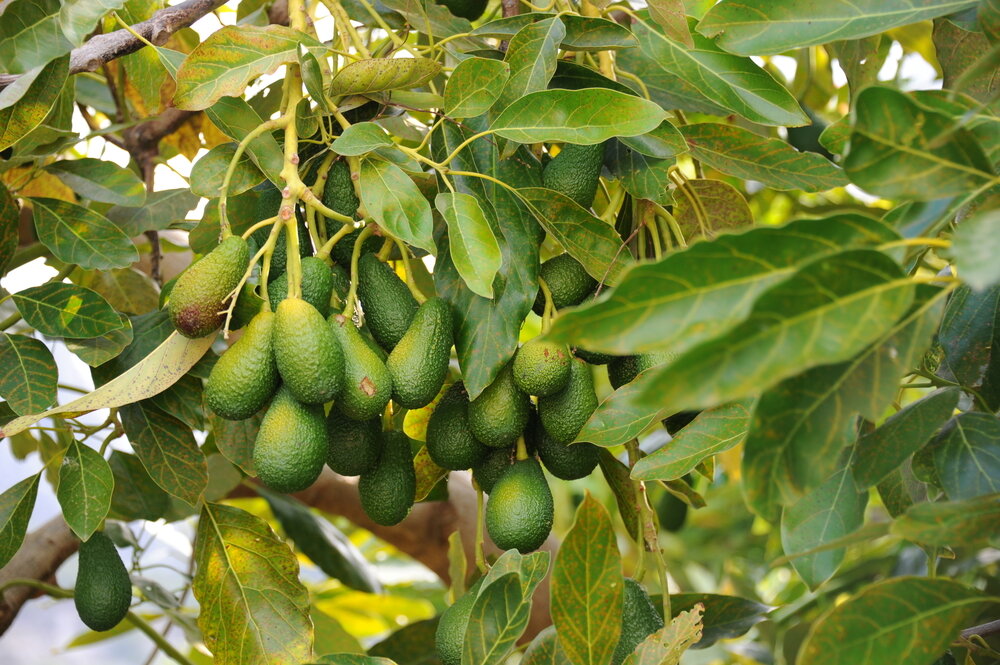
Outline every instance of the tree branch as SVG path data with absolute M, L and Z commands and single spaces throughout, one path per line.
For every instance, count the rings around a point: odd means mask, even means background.
M 71 52 L 69 74 L 75 74 L 87 71 L 95 71 L 103 65 L 115 59 L 140 50 L 146 45 L 125 29 L 120 29 L 113 32 L 94 36 L 85 43 Z M 132 26 L 132 29 L 154 44 L 161 45 L 167 41 L 171 35 L 181 29 L 189 26 L 197 20 L 225 3 L 225 0 L 187 0 L 180 4 L 157 11 L 151 18 Z M 18 75 L 0 74 L 0 90 L 16 80 Z
M 1000 620 L 996 620 L 987 623 L 965 629 L 961 631 L 961 635 L 963 638 L 967 638 L 977 635 L 983 637 L 1000 634 Z
M 21 547 L 9 563 L 0 570 L 0 586 L 11 580 L 22 578 L 27 578 L 45 581 L 51 579 L 58 567 L 79 548 L 79 542 L 69 529 L 62 517 L 58 516 L 35 531 L 27 535 Z M 11 624 L 25 602 L 41 594 L 35 589 L 27 586 L 17 586 L 9 589 L 0 597 L 0 634 L 4 633 Z

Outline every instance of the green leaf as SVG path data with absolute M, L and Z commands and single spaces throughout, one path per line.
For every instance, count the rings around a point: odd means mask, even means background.
M 0 495 L 0 568 L 4 567 L 18 551 L 23 541 L 36 499 L 40 474 L 35 474 L 13 485 Z
M 510 68 L 510 73 L 496 104 L 496 112 L 501 111 L 525 95 L 545 89 L 554 73 L 556 68 L 559 45 L 566 33 L 565 26 L 558 16 L 527 25 L 516 33 L 510 41 L 505 59 Z
M 92 32 L 100 19 L 106 14 L 121 9 L 126 0 L 64 0 L 59 13 L 59 20 L 62 31 L 68 40 L 77 46 L 81 45 L 88 34 Z
M 767 72 L 750 59 L 727 53 L 710 40 L 698 34 L 693 34 L 694 50 L 665 36 L 646 23 L 645 30 L 636 30 L 642 52 L 664 71 L 686 82 L 685 88 L 693 88 L 696 101 L 709 100 L 709 104 L 721 106 L 757 124 L 784 126 L 801 126 L 810 122 L 793 95 Z
M 20 313 L 31 326 L 45 335 L 57 337 L 88 338 L 100 336 L 121 326 L 119 316 L 103 298 L 93 291 L 76 285 L 59 282 L 50 282 L 37 287 L 32 287 L 14 294 L 13 299 Z
M 77 280 L 80 285 L 93 290 L 105 298 L 119 312 L 138 315 L 147 313 L 158 308 L 159 293 L 149 276 L 133 268 L 103 271 L 95 270 L 86 272 Z
M 520 665 L 573 665 L 560 647 L 555 627 L 550 625 L 541 631 L 531 642 L 524 653 Z
M 995 494 L 967 500 L 916 504 L 892 522 L 891 533 L 906 539 L 926 545 L 941 547 L 966 547 L 985 546 L 995 535 L 995 525 L 1000 522 L 1000 498 Z
M 330 95 L 334 97 L 358 94 L 367 94 L 403 88 L 408 89 L 418 87 L 438 74 L 441 70 L 441 65 L 436 61 L 425 58 L 370 58 L 349 63 L 335 74 L 330 84 Z
M 561 49 L 569 51 L 599 51 L 635 47 L 636 39 L 626 27 L 608 19 L 567 14 L 563 14 L 558 17 L 565 28 L 565 34 L 557 45 Z M 548 20 L 556 15 L 546 12 L 531 12 L 492 20 L 472 31 L 472 35 L 502 39 L 509 39 L 529 25 Z
M 518 194 L 527 205 L 540 225 L 560 243 L 566 251 L 580 262 L 591 276 L 600 282 L 614 285 L 620 281 L 622 272 L 631 260 L 631 255 L 613 226 L 596 217 L 563 193 L 541 187 L 519 188 Z
M 447 223 L 449 246 L 452 261 L 470 290 L 478 295 L 487 298 L 494 298 L 493 283 L 502 262 L 500 246 L 486 217 L 476 198 L 470 194 L 458 193 L 438 193 L 434 204 Z
M 217 128 L 232 139 L 240 142 L 250 132 L 257 128 L 264 121 L 253 108 L 242 97 L 220 99 L 205 110 L 206 114 Z M 284 186 L 284 181 L 280 174 L 284 164 L 283 151 L 272 133 L 265 133 L 248 143 L 247 152 L 267 178 L 277 185 Z M 272 25 L 271 28 L 281 27 Z
M 446 7 L 431 0 L 383 0 L 381 4 L 402 15 L 415 30 L 426 35 L 452 35 L 469 34 L 472 30 L 472 25 L 468 20 L 454 15 Z M 455 37 L 447 46 L 466 51 L 485 48 L 485 44 L 480 39 L 471 37 Z
M 361 162 L 360 179 L 362 204 L 379 225 L 404 242 L 434 253 L 435 247 L 432 234 L 433 222 L 429 204 L 414 182 L 396 165 L 373 159 L 366 159 Z
M 702 342 L 725 333 L 747 317 L 756 299 L 768 289 L 788 278 L 805 262 L 818 255 L 844 248 L 878 244 L 898 239 L 897 233 L 881 222 L 857 214 L 841 214 L 822 219 L 796 220 L 780 228 L 762 227 L 696 244 L 686 249 L 669 253 L 662 261 L 634 265 L 622 278 L 616 288 L 594 302 L 560 314 L 549 333 L 549 337 L 591 350 L 620 355 L 665 349 L 679 354 Z
M 951 580 L 940 578 L 897 577 L 867 586 L 850 599 L 833 607 L 815 622 L 800 650 L 797 662 L 802 665 L 881 665 L 891 662 L 898 665 L 930 665 L 958 635 L 960 629 L 969 625 L 985 604 L 981 593 Z
M 461 62 L 453 71 L 446 84 L 444 98 L 444 112 L 449 116 L 458 118 L 475 117 L 489 110 L 499 97 L 510 75 L 510 65 L 503 61 L 477 57 L 471 57 Z
M 638 436 L 668 414 L 662 414 L 660 409 L 643 406 L 637 398 L 642 389 L 642 383 L 637 379 L 651 371 L 647 370 L 634 380 L 620 387 L 600 403 L 577 436 L 577 440 L 589 442 L 602 447 L 610 447 L 623 444 Z
M 1000 210 L 996 209 L 975 214 L 962 221 L 953 239 L 951 247 L 961 278 L 976 290 L 983 290 L 1000 283 L 1000 263 L 995 259 L 1000 252 Z
M 87 208 L 61 200 L 46 198 L 32 198 L 31 202 L 33 207 L 35 227 L 40 241 L 48 247 L 56 257 L 65 262 L 77 264 L 82 268 L 103 270 L 127 267 L 139 259 L 139 255 L 130 238 L 107 218 Z
M 634 136 L 650 132 L 666 119 L 662 108 L 650 101 L 608 89 L 595 88 L 582 90 L 545 90 L 527 94 L 511 104 L 493 122 L 491 130 L 499 136 L 521 143 L 556 141 L 580 144 L 595 144 L 616 136 Z
M 80 540 L 87 540 L 98 529 L 110 510 L 114 483 L 114 478 L 110 467 L 104 457 L 96 451 L 74 440 L 64 454 L 60 468 L 59 483 L 56 492 L 66 522 Z
M 919 105 L 907 94 L 889 88 L 875 86 L 864 89 L 858 96 L 853 114 L 852 130 L 847 150 L 842 163 L 847 176 L 856 184 L 871 193 L 886 197 L 924 201 L 956 195 L 964 195 L 994 178 L 992 166 L 977 139 L 969 129 L 956 125 L 959 121 Z
M 781 519 L 781 538 L 784 551 L 790 556 L 846 536 L 862 526 L 869 493 L 860 491 L 855 484 L 848 462 L 824 482 L 783 511 Z M 795 570 L 811 589 L 817 588 L 833 575 L 844 559 L 845 551 L 841 548 L 793 558 L 791 563 Z
M 248 475 L 255 475 L 252 455 L 253 445 L 264 413 L 258 413 L 248 419 L 237 421 L 222 419 L 209 410 L 209 418 L 216 445 L 220 452 L 224 456 L 232 463 L 240 468 Z
M 274 72 L 280 65 L 297 61 L 297 48 L 300 43 L 307 47 L 322 47 L 315 39 L 296 30 L 284 26 L 273 24 L 263 27 L 249 25 L 225 26 L 209 36 L 189 54 L 177 73 L 177 86 L 174 98 L 175 107 L 186 110 L 204 110 L 224 96 L 239 97 L 251 81 L 260 76 Z
M 647 199 L 665 206 L 671 205 L 674 201 L 671 189 L 670 169 L 676 166 L 676 159 L 658 159 L 649 157 L 642 153 L 631 149 L 620 140 L 612 144 L 609 166 L 613 176 L 618 179 L 629 194 L 638 199 Z
M 800 189 L 807 192 L 819 192 L 846 185 L 847 181 L 840 169 L 822 156 L 811 152 L 799 152 L 782 140 L 763 137 L 740 127 L 715 123 L 699 123 L 681 127 L 681 131 L 694 157 L 725 173 L 749 180 L 757 180 L 774 189 L 783 190 Z
M 113 330 L 99 337 L 83 339 L 65 339 L 64 341 L 68 349 L 91 367 L 96 367 L 105 363 L 119 355 L 133 340 L 133 327 L 127 316 L 120 314 L 121 327 Z
M 629 475 L 630 471 L 628 467 L 607 450 L 599 450 L 599 464 L 603 475 L 614 496 L 618 509 L 619 516 L 631 538 L 638 540 L 639 536 L 639 521 L 640 517 L 638 509 L 639 502 L 636 487 Z
M 122 407 L 119 412 L 122 424 L 135 452 L 156 484 L 170 494 L 193 506 L 197 504 L 208 482 L 207 466 L 204 455 L 198 447 L 190 428 L 179 420 L 149 405 L 137 403 Z
M 325 655 L 319 658 L 315 663 L 338 665 L 396 665 L 394 661 L 384 658 L 373 657 L 364 655 L 348 653 L 338 653 Z
M 766 620 L 771 607 L 745 598 L 716 594 L 685 593 L 671 595 L 671 612 L 675 616 L 700 604 L 705 608 L 702 620 L 703 628 L 701 639 L 693 648 L 706 648 L 720 640 L 738 637 L 745 634 L 755 625 Z M 661 607 L 660 596 L 651 597 L 655 606 Z
M 130 237 L 139 235 L 149 230 L 162 230 L 185 219 L 187 213 L 196 207 L 200 199 L 187 188 L 163 190 L 150 193 L 142 207 L 133 207 L 115 206 L 108 210 L 107 217 Z
M 631 476 L 638 480 L 672 480 L 680 478 L 693 470 L 704 460 L 714 455 L 739 445 L 746 437 L 754 407 L 754 400 L 740 400 L 715 407 L 702 412 L 660 449 L 641 459 L 634 465 Z
M 0 185 L 0 276 L 5 275 L 8 264 L 17 250 L 19 238 L 19 222 L 20 210 L 19 206 L 6 186 Z
M 91 200 L 125 206 L 140 206 L 144 203 L 146 195 L 145 188 L 140 179 L 131 170 L 123 168 L 112 162 L 90 158 L 61 160 L 48 165 L 44 169 L 54 174 L 79 195 Z
M 648 5 L 650 17 L 658 24 L 668 38 L 678 42 L 689 48 L 694 48 L 695 44 L 690 31 L 686 14 L 686 8 L 683 0 L 652 0 Z
M 383 663 L 392 665 L 396 662 L 417 665 L 443 665 L 437 654 L 435 643 L 435 636 L 440 617 L 430 619 L 414 622 L 392 633 L 380 642 L 372 646 L 368 651 L 370 658 L 381 657 L 374 663 Z M 332 660 L 333 665 L 340 665 L 343 661 L 337 660 Z
M 498 576 L 488 585 L 481 588 L 470 613 L 463 645 L 461 661 L 462 665 L 496 665 L 503 662 L 513 649 L 516 641 L 526 628 L 530 610 L 531 597 L 523 595 L 521 578 L 515 571 Z
M 689 241 L 700 236 L 712 237 L 722 231 L 735 230 L 753 225 L 753 215 L 745 198 L 735 187 L 721 180 L 705 179 L 689 179 L 687 184 L 700 209 L 707 219 L 700 220 L 692 198 L 686 195 L 684 190 L 680 190 L 674 205 L 673 214 L 684 237 Z
M 997 83 L 994 74 L 999 63 L 1000 51 L 991 48 L 991 44 L 987 36 L 978 30 L 965 29 L 946 17 L 935 21 L 932 35 L 936 56 L 943 72 L 943 88 L 947 90 L 959 90 L 976 98 L 986 104 L 990 104 Z
M 163 517 L 171 505 L 169 497 L 151 478 L 139 458 L 133 455 L 114 450 L 109 458 L 108 463 L 114 478 L 114 491 L 111 498 L 110 516 L 128 521 L 137 519 L 153 521 Z
M 364 556 L 344 534 L 326 519 L 310 510 L 307 506 L 292 498 L 261 489 L 261 493 L 268 503 L 272 511 L 281 524 L 286 536 L 292 539 L 301 551 L 329 577 L 339 580 L 348 587 L 370 593 L 381 592 L 381 585 Z
M 1000 285 L 981 291 L 974 291 L 968 286 L 963 285 L 958 288 L 950 298 L 939 333 L 939 341 L 945 354 L 938 372 L 945 378 L 954 380 L 962 385 L 979 391 L 981 395 L 990 396 L 991 403 L 995 405 L 1000 387 L 996 379 L 997 369 L 1000 364 L 1000 348 L 993 341 L 1000 331 Z
M 1000 492 L 1000 419 L 991 414 L 976 412 L 966 412 L 953 419 L 933 444 L 934 464 L 939 480 L 949 498 L 953 500 L 968 499 Z
M 659 159 L 669 159 L 687 151 L 687 146 L 679 130 L 668 121 L 664 121 L 655 129 L 645 134 L 631 137 L 621 137 L 619 140 L 628 147 L 644 155 Z
M 7 4 L 0 17 L 0 57 L 5 73 L 16 74 L 24 74 L 55 59 L 69 53 L 73 46 L 63 33 L 60 21 L 61 0 L 14 0 Z
M 0 109 L 0 150 L 4 150 L 23 139 L 43 122 L 53 108 L 62 91 L 68 75 L 69 56 L 64 56 L 49 62 L 33 79 L 28 88 L 16 103 Z M 4 58 L 3 28 L 0 27 L 0 59 L 5 61 L 5 65 L 11 61 Z M 17 10 L 13 2 L 0 17 L 0 26 L 7 24 L 2 18 Z M 35 0 L 18 0 L 23 4 L 34 4 Z M 58 4 L 57 0 L 36 0 L 45 3 L 54 1 Z M 10 25 L 14 25 L 16 21 L 10 21 Z
M 864 489 L 877 484 L 928 442 L 941 425 L 950 419 L 958 403 L 960 390 L 946 387 L 906 406 L 892 416 L 874 431 L 863 436 L 858 442 L 853 463 L 853 474 L 858 487 Z
M 822 44 L 838 40 L 856 39 L 884 32 L 892 28 L 935 18 L 964 10 L 977 4 L 977 0 L 855 0 L 851 2 L 804 5 L 793 0 L 724 0 L 709 10 L 698 26 L 698 31 L 709 37 L 717 37 L 720 46 L 730 52 L 745 55 L 770 55 L 797 48 Z
M 235 143 L 224 143 L 214 147 L 196 160 L 191 169 L 190 180 L 192 193 L 200 197 L 213 198 L 221 195 L 226 173 L 237 149 Z M 227 195 L 235 197 L 261 183 L 264 179 L 264 175 L 253 161 L 249 153 L 244 152 L 238 160 L 228 187 Z
M 771 289 L 757 300 L 749 317 L 726 335 L 691 349 L 672 362 L 652 370 L 641 378 L 643 388 L 638 397 L 640 403 L 656 405 L 670 413 L 707 407 L 753 394 L 781 380 L 814 366 L 842 361 L 853 356 L 882 335 L 906 312 L 913 299 L 914 286 L 891 259 L 873 250 L 853 250 L 821 258 L 805 266 L 789 279 Z
M 0 337 L 0 394 L 11 408 L 19 415 L 34 413 L 45 409 L 53 404 L 57 397 L 57 382 L 58 374 L 56 364 L 47 346 L 39 340 L 23 335 L 4 333 Z
M 279 540 L 264 520 L 236 508 L 208 503 L 202 509 L 196 537 L 194 558 L 197 565 L 193 589 L 201 608 L 198 621 L 202 634 L 218 665 L 276 665 L 308 662 L 311 658 L 313 628 L 309 616 L 309 593 L 298 579 L 299 565 L 293 552 Z
M 588 493 L 577 510 L 573 525 L 560 546 L 551 579 L 551 614 L 563 649 L 574 665 L 607 665 L 620 637 L 623 594 L 623 581 L 620 557 L 611 520 L 606 509 Z
M 395 144 L 382 128 L 373 122 L 361 122 L 349 126 L 331 145 L 332 149 L 340 155 L 349 156 L 361 156 L 380 147 L 391 147 Z
M 310 614 L 314 627 L 314 652 L 321 653 L 340 653 L 361 654 L 365 651 L 354 637 L 342 626 L 341 622 L 312 605 Z
M 677 665 L 685 651 L 702 638 L 702 617 L 703 607 L 697 606 L 694 608 L 677 614 L 668 625 L 646 637 L 624 661 L 624 665 Z

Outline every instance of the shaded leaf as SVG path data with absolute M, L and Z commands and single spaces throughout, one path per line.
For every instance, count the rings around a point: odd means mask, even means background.
M 122 424 L 135 452 L 156 484 L 172 495 L 193 506 L 197 504 L 208 483 L 207 463 L 203 454 L 197 445 L 190 429 L 180 421 L 150 406 L 139 403 L 123 406 L 119 412 Z
M 226 173 L 237 149 L 235 143 L 224 143 L 214 147 L 196 160 L 191 169 L 190 178 L 192 193 L 202 197 L 209 198 L 220 196 Z M 249 153 L 244 152 L 238 160 L 228 186 L 227 195 L 235 196 L 244 192 L 264 181 L 264 175 L 253 161 Z
M 921 544 L 942 547 L 972 547 L 986 544 L 995 537 L 996 524 L 1000 523 L 1000 498 L 995 494 L 967 500 L 916 504 L 893 522 L 891 528 L 893 534 Z
M 215 443 L 221 454 L 249 475 L 255 475 L 252 455 L 253 447 L 263 416 L 262 412 L 255 415 L 248 419 L 237 421 L 222 419 L 209 410 L 208 414 Z
M 59 22 L 64 35 L 75 45 L 79 46 L 87 35 L 92 32 L 100 19 L 107 13 L 120 9 L 125 4 L 125 0 L 64 0 L 59 13 Z
M 565 34 L 557 45 L 561 49 L 569 51 L 600 51 L 610 49 L 628 48 L 636 45 L 636 40 L 627 27 L 603 18 L 583 16 L 572 14 L 561 14 L 559 18 L 565 29 Z M 529 12 L 496 19 L 474 29 L 472 35 L 502 39 L 509 39 L 529 25 L 551 19 L 555 15 L 547 12 Z
M 140 206 L 145 202 L 146 192 L 143 183 L 135 173 L 112 162 L 93 158 L 81 158 L 54 162 L 46 166 L 46 170 L 54 174 L 79 195 L 91 200 L 125 206 Z
M 697 605 L 690 610 L 680 612 L 663 628 L 646 637 L 624 661 L 624 665 L 677 665 L 685 651 L 702 638 L 702 618 L 703 606 Z
M 115 450 L 107 461 L 114 478 L 114 489 L 111 499 L 110 516 L 129 521 L 139 519 L 152 521 L 163 517 L 169 508 L 170 500 L 168 494 L 155 484 L 138 457 Z
M 0 60 L 6 73 L 15 74 L 24 74 L 57 58 L 69 53 L 73 46 L 72 42 L 64 35 L 60 21 L 61 0 L 14 0 L 6 4 L 0 20 Z
M 18 551 L 23 541 L 36 499 L 40 474 L 35 474 L 11 486 L 0 495 L 0 568 L 4 567 Z
M 68 75 L 69 56 L 64 56 L 49 62 L 43 68 L 33 79 L 27 90 L 16 103 L 0 109 L 0 150 L 4 150 L 25 138 L 28 134 L 43 122 L 52 109 L 62 91 Z M 5 68 L 13 63 L 3 55 L 5 45 L 3 33 L 4 27 L 16 25 L 17 21 L 6 21 L 6 17 L 17 9 L 12 2 L 0 18 L 0 39 L 0 60 L 4 60 Z M 18 0 L 19 4 L 31 5 L 35 3 L 58 4 L 58 0 Z M 8 68 L 8 74 L 13 72 Z
M 35 413 L 49 407 L 56 401 L 58 372 L 56 364 L 50 351 L 42 341 L 23 335 L 4 333 L 0 336 L 0 394 L 9 406 L 19 415 Z
M 702 619 L 702 638 L 692 648 L 707 648 L 719 640 L 735 638 L 745 634 L 755 625 L 767 619 L 768 614 L 772 608 L 766 605 L 741 597 L 714 594 L 686 593 L 682 594 L 671 594 L 671 611 L 675 617 L 681 612 L 691 609 L 700 604 L 705 607 Z M 660 596 L 653 596 L 653 603 L 660 608 Z
M 631 137 L 621 137 L 619 141 L 634 150 L 647 156 L 659 159 L 668 159 L 687 151 L 687 145 L 678 129 L 669 122 L 664 121 L 657 128 L 645 134 Z
M 977 390 L 995 406 L 1000 398 L 1000 374 L 996 373 L 1000 365 L 1000 347 L 993 342 L 1000 332 L 1000 285 L 981 291 L 973 291 L 970 287 L 963 285 L 954 292 L 949 301 L 940 327 L 939 338 L 944 354 L 938 373 L 967 387 Z
M 435 636 L 440 617 L 435 618 L 414 622 L 392 633 L 380 642 L 374 645 L 368 650 L 369 658 L 379 658 L 371 662 L 376 663 L 392 664 L 396 662 L 417 665 L 444 665 L 438 656 L 435 644 Z M 340 665 L 341 661 L 333 660 L 334 665 Z
M 713 237 L 718 231 L 729 231 L 752 225 L 754 221 L 749 205 L 743 195 L 733 186 L 723 181 L 708 179 L 689 179 L 686 184 L 691 190 L 679 189 L 675 199 L 673 214 L 685 238 L 689 239 L 701 236 Z M 704 220 L 700 221 L 698 212 L 703 212 Z
M 444 98 L 444 110 L 447 115 L 458 118 L 475 117 L 489 110 L 499 97 L 510 74 L 510 65 L 504 61 L 475 57 L 471 57 L 461 62 L 453 71 L 446 84 Z
M 19 311 L 26 321 L 38 331 L 48 336 L 82 338 L 98 337 L 121 326 L 119 316 L 101 296 L 89 289 L 61 282 L 50 282 L 37 287 L 32 287 L 14 294 L 13 299 Z
M 496 112 L 501 111 L 517 100 L 529 93 L 545 90 L 555 71 L 559 46 L 566 33 L 566 29 L 561 19 L 557 16 L 528 24 L 517 32 L 510 41 L 505 59 L 510 69 L 509 76 L 496 103 Z
M 188 187 L 151 192 L 142 207 L 132 207 L 116 206 L 108 210 L 107 217 L 130 237 L 139 235 L 148 230 L 162 230 L 185 219 L 187 213 L 196 207 L 200 198 L 194 195 Z
M 362 204 L 379 225 L 404 242 L 434 253 L 435 247 L 432 234 L 433 222 L 429 204 L 414 182 L 396 165 L 378 160 L 366 159 L 361 162 L 360 179 Z
M 943 88 L 950 90 L 959 90 L 989 105 L 1000 83 L 997 71 L 999 51 L 991 50 L 990 40 L 982 31 L 965 29 L 947 18 L 934 21 L 933 36 L 935 54 L 943 72 Z
M 672 184 L 669 173 L 676 163 L 674 158 L 661 159 L 648 156 L 641 151 L 630 148 L 623 137 L 612 143 L 609 153 L 609 167 L 613 176 L 618 179 L 629 194 L 636 198 L 654 201 L 662 205 L 669 205 L 673 203 Z
M 633 540 L 639 540 L 639 500 L 636 488 L 629 475 L 629 467 L 619 460 L 607 450 L 599 450 L 599 463 L 603 475 L 614 496 L 618 509 L 619 516 L 628 533 Z
M 573 665 L 559 645 L 557 633 L 554 626 L 548 626 L 534 638 L 525 651 L 520 665 Z
M 61 200 L 46 198 L 35 198 L 30 200 L 34 211 L 34 221 L 39 240 L 49 248 L 56 257 L 65 262 L 77 264 L 82 268 L 103 270 L 128 267 L 140 258 L 138 252 L 126 234 L 105 217 L 87 208 Z
M 335 74 L 330 85 L 330 95 L 334 97 L 356 94 L 366 94 L 402 88 L 412 88 L 421 85 L 439 73 L 442 65 L 433 60 L 422 58 L 370 58 L 349 63 Z
M 962 221 L 955 234 L 951 248 L 962 280 L 977 290 L 983 290 L 1000 283 L 1000 261 L 995 260 L 1000 252 L 1000 210 L 996 209 L 978 213 Z
M 228 97 L 219 100 L 205 109 L 205 113 L 216 127 L 226 135 L 238 142 L 264 122 L 261 117 L 248 102 L 238 97 Z M 247 151 L 260 170 L 274 183 L 280 187 L 285 185 L 280 175 L 284 162 L 283 152 L 275 137 L 266 131 L 248 144 Z M 270 25 L 272 29 L 280 26 Z
M 1000 419 L 990 413 L 968 412 L 955 417 L 933 444 L 934 466 L 941 484 L 949 498 L 953 500 L 968 499 L 1000 492 Z
M 65 339 L 64 342 L 69 350 L 91 367 L 97 367 L 118 356 L 133 340 L 133 330 L 131 321 L 123 314 L 119 316 L 122 326 L 98 337 L 83 339 Z
M 654 0 L 648 4 L 650 17 L 660 26 L 667 37 L 684 45 L 689 48 L 694 48 L 695 45 L 688 25 L 686 8 L 683 0 Z
M 360 122 L 352 125 L 345 129 L 340 136 L 331 144 L 331 148 L 340 155 L 349 156 L 359 156 L 381 147 L 391 147 L 395 144 L 382 128 L 373 122 Z
M 100 294 L 119 312 L 136 315 L 145 314 L 158 308 L 159 293 L 149 276 L 133 268 L 124 268 L 115 270 L 96 270 L 85 273 L 79 278 L 78 283 Z
M 20 209 L 9 189 L 0 183 L 0 276 L 6 274 L 7 266 L 17 250 L 19 238 L 19 225 Z
M 487 219 L 476 198 L 470 194 L 458 193 L 439 193 L 435 199 L 435 206 L 447 222 L 449 247 L 452 261 L 461 276 L 471 291 L 483 297 L 493 298 L 493 283 L 496 275 L 502 264 L 502 257 L 499 244 Z
M 56 493 L 66 522 L 79 539 L 86 541 L 98 529 L 110 510 L 115 478 L 108 463 L 100 453 L 74 440 L 64 454 L 60 468 L 59 481 Z

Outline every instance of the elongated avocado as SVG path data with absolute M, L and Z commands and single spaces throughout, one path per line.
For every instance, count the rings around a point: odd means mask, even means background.
M 376 341 L 387 351 L 391 351 L 407 331 L 419 306 L 406 285 L 387 264 L 380 262 L 374 254 L 361 254 L 358 266 L 358 295 L 363 308 L 367 325 Z
M 298 401 L 286 387 L 281 387 L 277 392 L 263 419 L 254 444 L 253 459 L 258 478 L 268 487 L 279 492 L 289 493 L 303 490 L 310 486 L 318 477 L 326 460 L 328 446 L 322 406 L 304 404 Z
M 514 381 L 511 365 L 509 362 L 488 387 L 470 403 L 468 412 L 470 429 L 477 439 L 488 446 L 500 448 L 509 446 L 514 443 L 523 431 L 527 423 L 530 411 L 530 398 L 518 388 Z
M 551 293 L 553 304 L 556 310 L 571 306 L 578 305 L 594 292 L 597 282 L 576 259 L 566 253 L 554 257 L 542 263 L 539 269 L 539 278 L 545 281 Z M 545 300 L 543 292 L 540 288 L 532 309 L 541 316 L 544 312 Z
M 526 394 L 538 396 L 551 395 L 564 389 L 570 377 L 570 364 L 571 358 L 568 347 L 564 344 L 549 341 L 543 338 L 537 337 L 525 342 L 515 355 L 512 366 L 514 382 Z
M 321 259 L 314 257 L 306 257 L 301 259 L 302 282 L 301 287 L 302 293 L 301 298 L 309 303 L 324 317 L 329 314 L 331 298 L 334 286 L 334 277 L 329 266 Z M 287 273 L 284 273 L 268 285 L 268 292 L 271 308 L 276 310 L 281 301 L 287 297 L 288 279 Z
M 225 351 L 213 367 L 205 386 L 204 395 L 205 403 L 220 417 L 230 420 L 241 420 L 251 417 L 267 404 L 277 390 L 280 380 L 275 359 L 272 334 L 275 315 L 269 311 L 262 311 L 252 319 L 243 336 Z
M 344 476 L 358 476 L 372 469 L 378 460 L 382 447 L 382 438 L 381 417 L 375 417 L 366 421 L 355 420 L 344 415 L 335 405 L 327 416 L 326 422 L 328 443 L 327 464 L 333 471 Z
M 131 584 L 128 573 L 112 541 L 101 530 L 92 534 L 88 540 L 81 543 L 79 550 L 79 564 L 74 594 L 74 602 L 80 619 L 92 630 L 100 632 L 112 629 L 124 619 L 130 606 L 132 595 Z
M 566 143 L 559 152 L 543 169 L 543 182 L 545 187 L 559 192 L 567 196 L 584 208 L 590 208 L 595 196 L 602 167 L 604 151 L 604 144 L 582 145 Z
M 419 307 L 407 331 L 389 355 L 386 365 L 392 378 L 393 399 L 401 406 L 412 409 L 420 408 L 430 403 L 439 392 L 447 375 L 452 341 L 452 318 L 450 306 L 443 298 L 433 297 Z
M 426 444 L 428 452 L 434 462 L 443 468 L 451 470 L 461 470 L 475 467 L 482 463 L 490 452 L 489 448 L 477 440 L 470 431 L 468 420 L 468 410 L 469 400 L 462 381 L 458 381 L 450 386 L 436 406 L 428 421 L 426 436 Z
M 362 507 L 370 519 L 380 525 L 391 526 L 399 523 L 407 516 L 414 503 L 416 488 L 416 479 L 409 438 L 403 432 L 391 431 L 383 433 L 383 446 L 378 460 L 374 467 L 361 475 L 358 486 Z
M 533 551 L 542 545 L 550 532 L 553 522 L 553 501 L 551 493 L 538 461 L 533 459 L 516 461 L 495 483 L 489 496 L 485 513 L 486 527 L 491 539 L 501 550 L 516 549 L 523 553 Z
M 352 320 L 342 314 L 335 314 L 329 318 L 330 326 L 337 338 L 344 355 L 344 385 L 335 406 L 352 419 L 365 421 L 379 416 L 385 408 L 393 394 L 393 379 L 390 371 L 382 360 L 366 343 Z
M 250 258 L 249 249 L 245 240 L 237 236 L 230 236 L 200 260 L 190 266 L 177 280 L 171 292 L 168 308 L 171 321 L 177 331 L 188 338 L 198 338 L 207 336 L 223 324 L 230 294 L 235 290 L 247 269 Z
M 664 623 L 648 595 L 639 583 L 630 578 L 625 578 L 623 597 L 621 633 L 618 644 L 611 658 L 612 665 L 620 665 L 634 651 L 636 647 L 652 633 L 663 628 Z
M 537 402 L 538 414 L 545 430 L 554 442 L 565 444 L 571 443 L 595 410 L 598 403 L 590 368 L 582 360 L 574 358 L 571 364 L 571 375 L 566 387 L 555 395 L 539 398 Z
M 344 361 L 343 352 L 337 339 L 327 322 L 313 306 L 301 299 L 284 299 L 276 309 L 274 326 L 275 356 L 278 370 L 285 385 L 298 401 L 308 404 L 321 404 L 330 400 L 341 391 L 344 378 Z
M 325 206 L 340 214 L 353 218 L 355 217 L 360 203 L 355 191 L 354 185 L 351 179 L 349 166 L 343 158 L 332 164 L 328 173 L 321 200 Z M 342 228 L 342 223 L 336 220 L 329 219 L 326 223 L 327 236 L 331 236 Z M 344 238 L 339 242 L 346 241 L 348 236 Z M 349 244 L 353 247 L 353 240 Z M 346 262 L 349 263 L 349 254 Z

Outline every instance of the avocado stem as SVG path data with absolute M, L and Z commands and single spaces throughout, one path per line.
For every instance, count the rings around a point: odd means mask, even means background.
M 420 304 L 426 303 L 427 298 L 417 286 L 413 277 L 413 273 L 411 269 L 409 253 L 405 245 L 398 239 L 394 238 L 395 243 L 399 249 L 404 266 L 404 270 L 406 274 L 406 285 L 415 299 Z
M 484 494 L 482 489 L 473 481 L 475 487 L 477 498 L 476 530 L 474 551 L 475 549 L 475 561 L 477 568 L 481 574 L 487 574 L 488 568 L 484 553 L 484 512 L 483 507 L 484 503 L 483 498 Z
M 352 251 L 350 271 L 350 284 L 349 291 L 346 297 L 343 315 L 349 318 L 353 317 L 357 297 L 358 275 L 358 265 L 361 249 L 366 239 L 374 233 L 375 227 L 373 224 L 368 224 L 360 232 L 356 240 Z

